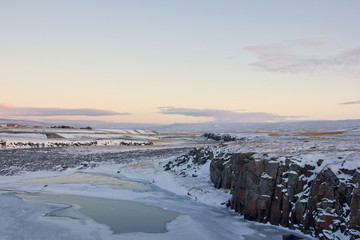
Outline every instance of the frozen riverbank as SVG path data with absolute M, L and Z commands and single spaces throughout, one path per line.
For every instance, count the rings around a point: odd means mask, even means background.
M 19 149 L 12 149 L 1 150 L 0 161 L 1 165 L 0 188 L 10 190 L 47 194 L 69 195 L 136 202 L 174 211 L 180 214 L 176 219 L 167 223 L 165 233 L 134 233 L 114 234 L 106 224 L 101 224 L 90 217 L 75 219 L 66 217 L 58 218 L 44 216 L 50 211 L 37 211 L 35 205 L 40 203 L 45 209 L 64 208 L 60 203 L 29 202 L 11 193 L 3 192 L 0 196 L 2 203 L 8 207 L 4 216 L 12 221 L 16 227 L 11 229 L 22 228 L 25 220 L 31 223 L 29 228 L 24 228 L 23 236 L 31 236 L 31 229 L 35 226 L 42 228 L 44 222 L 50 223 L 51 227 L 39 230 L 54 239 L 65 230 L 72 234 L 69 239 L 148 239 L 181 239 L 185 237 L 190 239 L 280 239 L 284 233 L 295 233 L 282 227 L 266 225 L 247 221 L 224 205 L 232 198 L 233 189 L 216 189 L 210 179 L 210 161 L 204 161 L 200 164 L 193 163 L 194 158 L 180 157 L 196 147 L 221 144 L 221 147 L 213 147 L 214 155 L 223 152 L 218 158 L 226 162 L 231 154 L 239 152 L 256 152 L 258 156 L 265 156 L 270 159 L 275 157 L 281 161 L 290 156 L 294 162 L 308 164 L 319 164 L 322 168 L 327 166 L 334 170 L 342 168 L 356 169 L 359 157 L 359 132 L 346 130 L 332 133 L 290 132 L 257 132 L 233 133 L 240 141 L 223 143 L 201 138 L 195 134 L 168 134 L 153 136 L 154 146 L 113 146 Z M 111 182 L 117 183 L 118 179 L 135 181 L 150 189 L 143 191 L 115 187 L 113 183 L 88 180 L 81 181 L 75 177 L 82 173 L 98 175 L 94 179 L 112 178 Z M 10 232 L 3 227 L 0 231 L 6 233 L 9 239 L 18 233 L 14 230 Z M 19 207 L 26 216 L 22 219 L 18 218 L 16 211 Z M 344 235 L 339 235 L 340 239 L 349 239 Z M 51 233 L 45 229 L 57 229 Z M 177 164 L 176 159 L 185 164 Z M 60 177 L 60 182 L 52 177 Z M 34 206 L 34 212 L 28 204 Z M 13 202 L 8 199 L 19 199 Z M 20 206 L 13 205 L 16 201 Z M 40 178 L 44 181 L 34 180 Z M 5 221 L 3 217 L 0 221 Z M 320 164 L 319 159 L 323 160 Z
M 96 185 L 88 182 L 85 177 L 82 183 L 77 176 L 73 184 L 69 179 L 65 184 L 60 176 L 68 176 L 70 180 L 74 174 L 79 174 L 74 168 L 61 172 L 50 172 L 26 173 L 20 176 L 0 177 L 1 188 L 0 201 L 2 208 L 2 213 L 0 217 L 0 229 L 3 239 L 12 239 L 17 236 L 26 239 L 71 239 L 185 239 L 243 239 L 279 239 L 282 235 L 291 232 L 284 229 L 247 222 L 235 213 L 226 209 L 208 205 L 195 201 L 186 195 L 173 193 L 160 188 L 154 183 L 146 181 L 147 173 L 143 173 L 144 179 L 139 182 L 144 188 L 114 186 L 117 181 L 112 181 L 113 185 L 109 186 L 108 178 L 123 179 L 110 165 L 104 165 L 98 168 L 85 171 L 97 178 Z M 111 224 L 117 225 L 117 221 L 106 223 L 112 218 L 109 214 L 107 221 L 102 221 L 88 213 L 86 209 L 79 213 L 71 210 L 70 205 L 77 209 L 90 202 L 92 208 L 105 211 L 109 201 L 124 201 L 128 201 L 137 204 L 146 204 L 142 212 L 138 207 L 129 213 L 133 219 L 139 218 L 157 219 L 151 214 L 158 214 L 158 211 L 172 211 L 179 215 L 173 220 L 169 219 L 165 226 L 165 232 L 150 233 L 143 229 L 134 227 L 122 231 L 128 233 L 114 234 Z M 129 168 L 124 166 L 128 175 L 134 174 L 141 169 L 133 171 Z M 172 177 L 168 175 L 169 181 L 174 183 L 173 187 L 181 188 Z M 159 208 L 159 210 L 148 211 L 146 207 Z M 121 215 L 121 209 L 117 209 Z

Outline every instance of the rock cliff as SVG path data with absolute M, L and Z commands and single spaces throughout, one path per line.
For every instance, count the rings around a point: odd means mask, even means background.
M 200 164 L 210 161 L 210 179 L 216 188 L 230 189 L 232 196 L 227 205 L 244 216 L 245 219 L 287 227 L 293 229 L 298 229 L 303 232 L 322 239 L 356 239 L 360 237 L 360 169 L 354 169 L 350 170 L 339 167 L 336 172 L 323 164 L 324 159 L 318 159 L 314 165 L 300 163 L 291 156 L 285 156 L 271 157 L 266 154 L 244 153 L 219 154 L 208 149 L 196 149 L 187 154 L 164 166 L 168 170 L 175 166 L 183 165 L 189 167 L 189 163 Z

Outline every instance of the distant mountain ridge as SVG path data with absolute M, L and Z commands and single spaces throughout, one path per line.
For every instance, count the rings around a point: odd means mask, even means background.
M 55 125 L 70 125 L 76 127 L 80 127 L 89 126 L 94 128 L 117 129 L 146 129 L 161 132 L 177 132 L 182 133 L 191 132 L 206 133 L 204 132 L 225 133 L 230 133 L 248 131 L 279 131 L 283 132 L 290 131 L 333 131 L 337 130 L 350 131 L 360 131 L 360 119 L 346 120 L 331 120 L 309 121 L 299 121 L 277 122 L 270 123 L 248 122 L 214 122 L 192 123 L 176 123 L 167 125 L 139 123 L 117 123 L 97 121 L 66 120 L 40 121 L 9 119 L 0 119 L 0 125 L 5 124 L 12 123 L 25 126 L 34 126 L 47 127 Z
M 236 123 L 216 122 L 194 123 L 179 123 L 168 125 L 163 125 L 155 127 L 154 130 L 161 132 L 198 132 L 203 133 L 205 132 L 230 133 L 248 131 L 284 131 L 282 132 L 291 131 L 331 131 L 340 130 L 349 131 L 347 130 L 356 131 L 360 131 L 360 119 L 353 120 L 348 120 L 326 121 L 297 121 L 285 122 L 263 123 L 255 122 L 257 123 Z

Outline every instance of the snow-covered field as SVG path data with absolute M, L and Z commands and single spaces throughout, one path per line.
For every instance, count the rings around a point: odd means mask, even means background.
M 13 128 L 11 129 L 0 129 L 0 148 L 29 148 L 50 147 L 73 146 L 92 146 L 115 145 L 144 145 L 152 143 L 148 140 L 149 136 L 156 135 L 153 131 L 140 130 L 134 131 L 136 130 L 98 130 L 76 129 L 39 128 Z
M 123 174 L 117 174 L 112 167 L 104 165 L 98 168 L 82 171 L 82 173 L 93 174 L 93 177 L 100 176 L 117 179 L 122 179 L 126 176 L 136 176 L 135 180 L 141 187 L 128 187 L 112 185 L 100 178 L 95 185 L 87 181 L 82 182 L 78 180 L 70 183 L 51 181 L 51 177 L 60 176 L 66 176 L 71 180 L 71 175 L 78 171 L 73 169 L 58 173 L 43 172 L 39 173 L 28 173 L 20 176 L 2 177 L 0 181 L 3 189 L 12 189 L 12 191 L 3 190 L 0 199 L 2 211 L 0 218 L 0 230 L 3 239 L 12 239 L 19 237 L 23 239 L 76 239 L 205 239 L 280 239 L 283 233 L 291 232 L 284 229 L 248 222 L 236 214 L 224 208 L 213 204 L 208 205 L 192 199 L 186 194 L 188 190 L 173 177 L 166 174 L 152 175 L 157 172 L 152 168 L 142 171 L 137 167 L 135 171 L 133 166 L 116 166 L 117 169 L 123 169 Z M 53 200 L 49 202 L 48 198 L 41 200 L 38 193 L 57 195 L 85 196 L 91 198 L 119 200 L 124 200 L 141 203 L 173 211 L 179 214 L 176 218 L 166 224 L 166 231 L 158 233 L 132 232 L 113 234 L 106 224 L 101 224 L 86 216 L 71 214 L 72 218 L 48 216 L 45 215 L 65 207 L 61 203 L 69 205 L 70 203 Z M 214 192 L 211 196 L 217 197 L 215 201 L 225 200 L 221 193 Z M 138 213 L 134 210 L 135 218 L 145 218 L 147 213 Z M 121 221 L 121 213 L 117 216 L 107 215 L 115 221 Z M 98 199 L 98 208 L 102 208 L 102 201 Z M 171 193 L 165 189 L 172 189 Z M 75 206 L 74 211 L 80 206 Z M 156 217 L 150 217 L 155 221 Z
M 234 133 L 237 137 L 246 139 L 238 142 L 222 143 L 222 147 L 217 147 L 217 142 L 202 138 L 197 135 L 157 134 L 147 131 L 133 133 L 125 132 L 128 138 L 141 135 L 145 140 L 154 139 L 154 146 L 89 146 L 54 148 L 4 148 L 0 150 L 0 231 L 1 239 L 281 239 L 283 234 L 293 233 L 308 239 L 313 238 L 280 227 L 246 221 L 240 215 L 226 208 L 224 204 L 231 196 L 228 190 L 214 189 L 209 177 L 209 162 L 200 166 L 189 166 L 185 175 L 175 171 L 164 171 L 164 165 L 195 147 L 210 145 L 223 151 L 234 152 L 255 152 L 260 156 L 291 156 L 303 164 L 316 162 L 320 159 L 325 160 L 321 167 L 329 166 L 335 171 L 338 167 L 353 169 L 359 168 L 360 146 L 359 128 L 354 127 L 343 132 L 317 135 L 303 130 L 281 131 L 246 131 Z M 176 212 L 176 218 L 164 224 L 165 231 L 153 232 L 138 230 L 115 234 L 110 224 L 93 215 L 81 212 L 82 206 L 69 200 L 73 196 L 82 196 L 90 202 L 96 199 L 97 205 L 93 208 L 105 210 L 106 200 L 130 201 Z M 50 141 L 41 133 L 23 133 L 19 132 L 15 141 Z M 75 139 L 76 133 L 69 131 L 65 133 L 58 130 L 57 134 L 70 139 Z M 121 214 L 110 214 L 107 218 L 114 222 L 124 221 Z M 87 136 L 92 140 L 98 133 L 91 131 L 78 133 Z M 113 130 L 108 135 L 110 140 L 116 135 L 125 133 L 121 130 Z M 0 133 L 0 140 L 9 139 L 12 135 L 8 133 Z M 141 218 L 141 214 L 148 214 L 134 211 L 133 217 Z M 56 200 L 56 196 L 69 196 L 64 200 Z

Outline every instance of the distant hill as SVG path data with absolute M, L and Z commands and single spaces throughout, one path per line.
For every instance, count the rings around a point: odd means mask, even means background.
M 11 123 L 26 126 L 33 126 L 48 127 L 58 125 L 69 125 L 77 128 L 89 126 L 93 128 L 118 129 L 130 129 L 135 130 L 144 129 L 153 130 L 158 132 L 171 133 L 169 132 L 186 133 L 190 133 L 194 132 L 199 133 L 211 132 L 218 133 L 232 133 L 248 131 L 276 131 L 281 132 L 292 131 L 334 131 L 338 130 L 349 131 L 360 131 L 360 119 L 350 120 L 326 121 L 294 121 L 270 123 L 261 123 L 257 122 L 255 123 L 247 122 L 249 123 L 237 122 L 214 122 L 192 123 L 178 123 L 167 125 L 135 123 L 118 123 L 98 121 L 66 120 L 50 120 L 52 122 L 9 119 L 0 119 L 0 125 Z
M 327 121 L 299 121 L 268 123 L 240 123 L 218 122 L 192 123 L 179 123 L 168 125 L 155 126 L 155 127 L 149 129 L 155 130 L 159 132 L 197 132 L 201 133 L 208 132 L 213 132 L 230 133 L 248 131 L 307 131 L 334 131 L 336 130 L 355 131 L 353 130 L 360 131 L 360 118 L 355 120 L 349 120 Z
M 6 119 L 0 118 L 0 125 L 5 124 L 16 124 L 22 126 L 32 126 L 47 127 L 51 126 L 51 123 L 36 121 L 28 120 L 10 119 Z

